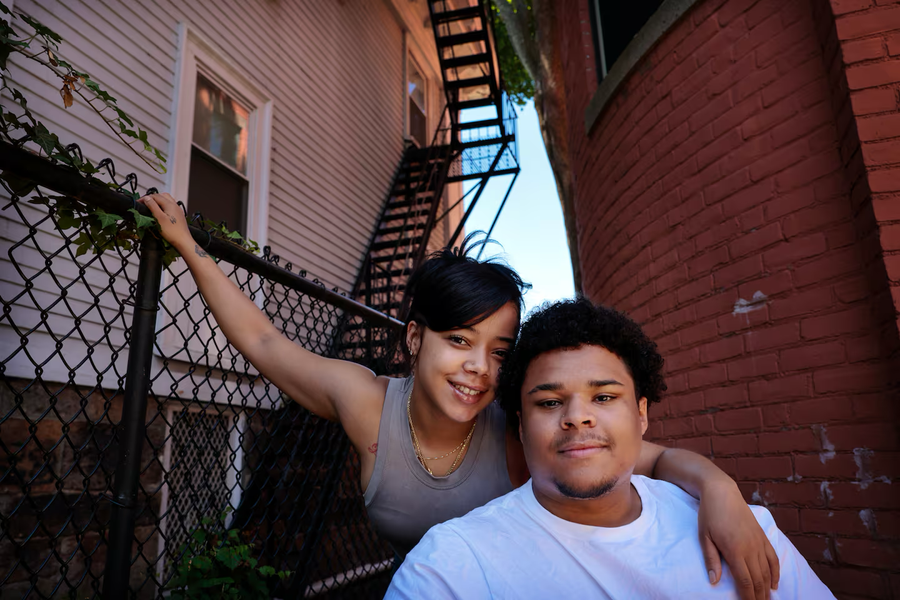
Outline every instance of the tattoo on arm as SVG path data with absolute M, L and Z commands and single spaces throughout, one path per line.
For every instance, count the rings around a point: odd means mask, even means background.
M 367 448 L 369 452 L 373 454 L 373 455 L 377 454 L 377 449 L 378 445 L 379 444 L 375 443 L 373 444 Z
M 173 225 L 177 223 L 177 221 L 176 217 L 172 216 L 169 216 L 169 219 L 170 221 Z
M 197 245 L 195 243 L 195 253 L 199 256 L 204 258 L 209 256 L 209 254 L 202 249 Z

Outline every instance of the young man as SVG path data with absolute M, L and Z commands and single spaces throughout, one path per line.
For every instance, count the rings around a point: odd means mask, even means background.
M 386 598 L 589 598 L 653 598 L 738 597 L 733 578 L 727 568 L 716 586 L 703 577 L 704 561 L 698 534 L 698 502 L 676 486 L 632 474 L 648 424 L 647 409 L 666 390 L 661 371 L 663 362 L 654 345 L 627 316 L 581 299 L 556 303 L 533 315 L 523 327 L 518 344 L 503 366 L 499 394 L 509 417 L 515 415 L 532 479 L 527 484 L 464 516 L 433 527 L 408 556 L 394 578 Z M 765 508 L 753 506 L 752 511 L 774 547 L 780 562 L 780 583 L 772 598 L 834 598 L 779 529 Z M 764 598 L 768 590 L 757 590 L 758 598 Z

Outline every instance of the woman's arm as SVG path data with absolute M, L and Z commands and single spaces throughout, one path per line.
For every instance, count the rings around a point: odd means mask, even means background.
M 367 395 L 383 397 L 383 393 L 370 370 L 351 362 L 327 359 L 306 350 L 284 337 L 261 311 L 218 266 L 215 260 L 196 244 L 190 234 L 184 213 L 169 194 L 157 194 L 140 199 L 158 220 L 163 237 L 176 248 L 186 262 L 203 297 L 226 337 L 245 358 L 287 395 L 318 416 L 331 420 L 343 420 L 341 399 L 354 398 L 357 406 L 362 405 Z
M 644 440 L 635 473 L 677 485 L 701 501 L 699 512 L 699 534 L 710 581 L 717 584 L 721 577 L 720 551 L 731 570 L 741 598 L 745 600 L 762 600 L 769 597 L 769 589 L 777 589 L 779 577 L 779 561 L 774 549 L 743 498 L 735 482 L 707 458 L 688 450 L 665 448 Z

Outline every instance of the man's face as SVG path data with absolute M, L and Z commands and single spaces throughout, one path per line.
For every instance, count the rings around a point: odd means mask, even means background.
M 647 428 L 647 398 L 636 399 L 634 382 L 625 364 L 618 356 L 599 346 L 582 346 L 575 349 L 560 349 L 540 355 L 528 366 L 522 389 L 522 410 L 520 414 L 520 434 L 536 493 L 560 500 L 597 498 L 616 488 L 619 483 L 628 483 L 640 452 L 642 437 Z

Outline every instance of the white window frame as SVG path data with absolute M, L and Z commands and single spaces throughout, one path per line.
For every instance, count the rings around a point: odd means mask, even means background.
M 404 98 L 405 126 L 405 133 L 404 137 L 409 141 L 417 141 L 412 137 L 410 124 L 411 116 L 409 109 L 410 96 L 409 89 L 410 64 L 415 65 L 415 68 L 422 78 L 424 82 L 425 88 L 423 94 L 425 105 L 423 112 L 425 116 L 425 139 L 418 142 L 425 148 L 430 142 L 430 136 L 434 134 L 430 131 L 431 119 L 430 111 L 431 105 L 430 93 L 432 86 L 428 76 L 422 66 L 423 62 L 417 59 L 411 47 L 407 46 L 405 54 L 404 75 Z
M 173 125 L 169 148 L 169 188 L 176 199 L 185 203 L 189 217 L 193 214 L 188 199 L 197 77 L 202 75 L 248 111 L 248 150 L 246 178 L 248 182 L 245 230 L 246 237 L 257 242 L 262 249 L 267 243 L 271 141 L 273 103 L 270 97 L 262 91 L 216 48 L 185 23 L 179 25 L 179 51 L 176 69 L 177 77 L 174 93 Z M 183 348 L 183 342 L 174 328 L 168 327 L 159 341 L 166 355 L 174 355 Z M 159 331 L 169 320 L 164 311 L 160 311 Z M 181 286 L 194 286 L 193 280 L 182 279 Z M 262 308 L 263 297 L 257 294 L 256 304 Z M 169 283 L 168 275 L 164 275 L 163 287 Z M 200 356 L 199 364 L 207 362 Z
M 178 77 L 175 90 L 174 132 L 170 148 L 171 164 L 169 186 L 174 197 L 185 202 L 191 215 L 188 196 L 197 75 L 201 74 L 225 93 L 248 110 L 248 159 L 246 176 L 248 181 L 246 235 L 263 247 L 267 240 L 272 108 L 272 100 L 265 94 L 236 67 L 193 29 L 182 23 L 179 28 L 179 63 L 177 67 Z

